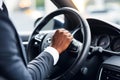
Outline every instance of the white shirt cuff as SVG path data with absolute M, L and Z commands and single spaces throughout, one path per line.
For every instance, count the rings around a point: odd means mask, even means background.
M 0 0 L 0 9 L 3 10 L 2 6 L 3 4 L 3 0 Z
M 51 47 L 47 47 L 44 51 L 48 52 L 49 53 L 53 56 L 54 61 L 54 65 L 56 65 L 59 59 L 59 53 L 58 52 L 55 48 Z

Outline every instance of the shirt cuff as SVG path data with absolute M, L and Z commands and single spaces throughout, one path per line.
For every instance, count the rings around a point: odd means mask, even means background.
M 3 0 L 0 0 L 0 10 L 3 10 L 2 4 L 3 6 Z
M 54 60 L 54 65 L 56 65 L 59 59 L 59 54 L 57 50 L 55 48 L 51 47 L 47 47 L 44 51 L 45 51 L 52 55 Z

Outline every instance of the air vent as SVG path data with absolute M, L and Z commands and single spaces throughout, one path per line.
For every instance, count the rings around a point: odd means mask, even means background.
M 100 76 L 99 80 L 120 80 L 120 72 L 112 70 L 105 68 L 103 68 L 101 72 L 101 76 Z

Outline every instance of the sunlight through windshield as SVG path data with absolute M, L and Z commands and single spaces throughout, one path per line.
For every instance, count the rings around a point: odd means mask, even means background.
M 81 14 L 82 13 L 86 18 L 96 18 L 101 19 L 107 21 L 108 21 L 119 24 L 120 26 L 120 0 L 73 0 L 73 1 L 79 10 Z

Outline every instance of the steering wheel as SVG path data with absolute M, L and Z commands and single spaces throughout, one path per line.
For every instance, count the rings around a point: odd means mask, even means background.
M 74 27 L 76 28 L 72 31 L 73 37 L 75 33 L 80 29 L 82 33 L 83 37 L 83 40 L 81 44 L 81 42 L 74 39 L 67 50 L 61 55 L 60 56 L 60 60 L 59 60 L 57 65 L 55 67 L 53 71 L 53 74 L 52 72 L 50 78 L 54 80 L 54 79 L 57 80 L 69 80 L 73 78 L 78 71 L 82 68 L 82 64 L 83 64 L 88 54 L 88 53 L 90 47 L 91 39 L 91 35 L 89 26 L 86 20 L 81 17 L 78 11 L 72 8 L 65 7 L 60 9 L 59 9 L 49 14 L 42 18 L 38 24 L 37 23 L 36 27 L 33 32 L 29 40 L 28 49 L 28 54 L 30 57 L 28 58 L 32 59 L 34 58 L 41 52 L 40 49 L 44 50 L 44 48 L 45 48 L 51 44 L 50 38 L 51 39 L 54 33 L 54 31 L 44 35 L 44 36 L 41 37 L 40 31 L 50 20 L 56 16 L 63 14 L 69 14 L 69 13 L 73 15 L 74 15 L 74 16 L 79 22 L 80 27 L 79 25 L 79 27 Z M 68 54 L 69 51 L 71 51 L 76 54 L 78 55 L 74 58 L 70 56 L 71 53 Z M 35 42 L 37 41 L 38 43 Z M 82 47 L 81 45 L 82 43 Z

